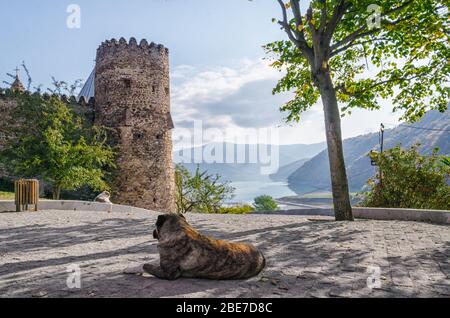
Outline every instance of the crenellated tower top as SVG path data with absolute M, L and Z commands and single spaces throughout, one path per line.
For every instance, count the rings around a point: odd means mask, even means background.
M 144 39 L 141 40 L 139 45 L 134 37 L 131 37 L 128 43 L 125 38 L 121 37 L 119 40 L 113 39 L 102 42 L 97 51 L 97 58 L 103 58 L 108 55 L 112 54 L 116 54 L 123 50 L 127 52 L 134 51 L 140 54 L 149 54 L 153 55 L 156 54 L 160 54 L 164 56 L 168 56 L 169 50 L 161 44 L 157 44 L 153 42 L 149 43 Z

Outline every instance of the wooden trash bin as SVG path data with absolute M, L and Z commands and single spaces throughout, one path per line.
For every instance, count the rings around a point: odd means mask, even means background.
M 34 206 L 34 211 L 38 211 L 39 191 L 39 181 L 35 179 L 21 179 L 15 181 L 15 203 L 17 212 L 28 211 L 30 206 Z

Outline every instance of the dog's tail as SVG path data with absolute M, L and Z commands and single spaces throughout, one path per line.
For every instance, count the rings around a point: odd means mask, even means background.
M 263 259 L 261 267 L 261 269 L 265 268 L 266 264 L 266 259 L 262 253 L 261 254 L 261 255 Z
M 259 254 L 259 255 L 261 259 L 259 263 L 259 267 L 257 270 L 256 276 L 257 275 L 265 268 L 266 264 L 266 260 L 264 256 L 260 251 Z

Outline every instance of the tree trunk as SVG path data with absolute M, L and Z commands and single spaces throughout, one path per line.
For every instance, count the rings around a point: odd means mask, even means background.
M 335 88 L 334 88 L 331 77 L 328 70 L 321 70 L 317 76 L 318 84 L 323 104 L 325 121 L 325 126 L 328 150 L 333 198 L 335 217 L 336 221 L 353 221 L 353 217 L 349 194 L 348 182 L 347 177 L 343 153 L 343 149 L 341 131 L 341 123 Z
M 61 187 L 59 186 L 53 186 L 52 195 L 52 196 L 54 200 L 58 200 L 60 199 L 60 195 Z

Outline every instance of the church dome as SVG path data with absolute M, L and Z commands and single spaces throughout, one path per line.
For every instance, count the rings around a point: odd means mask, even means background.
M 19 78 L 18 74 L 17 73 L 14 81 L 11 85 L 11 90 L 19 92 L 24 92 L 25 90 L 25 89 L 22 83 Z

